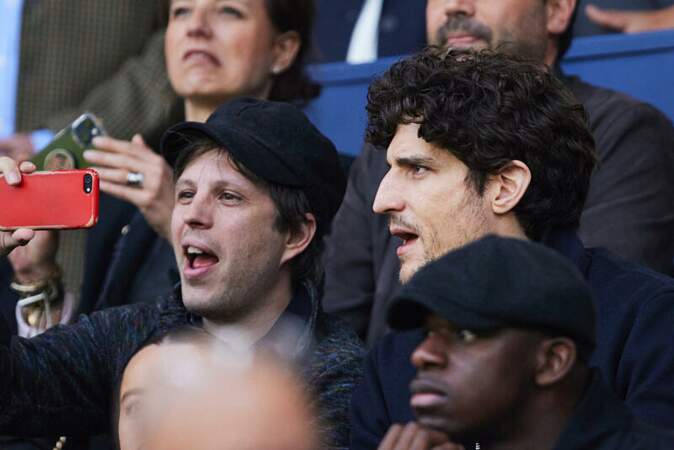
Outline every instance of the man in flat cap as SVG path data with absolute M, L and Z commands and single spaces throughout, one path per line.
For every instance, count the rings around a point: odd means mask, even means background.
M 420 450 L 443 447 L 443 435 L 466 448 L 502 449 L 573 450 L 653 450 L 674 448 L 674 435 L 640 423 L 604 384 L 598 371 L 588 368 L 588 362 L 595 343 L 595 316 L 590 289 L 574 266 L 552 250 L 527 240 L 503 238 L 490 235 L 447 254 L 418 271 L 393 302 L 388 315 L 389 326 L 399 330 L 423 327 L 427 334 L 411 355 L 418 372 L 411 384 L 411 404 L 416 416 L 416 423 L 391 427 L 378 450 Z
M 0 432 L 16 435 L 93 434 L 107 430 L 115 385 L 128 360 L 147 341 L 186 323 L 200 326 L 235 349 L 272 348 L 281 340 L 292 343 L 284 348 L 289 358 L 299 363 L 307 382 L 315 391 L 324 441 L 332 448 L 345 448 L 348 444 L 347 412 L 351 388 L 360 375 L 361 345 L 357 337 L 336 319 L 323 316 L 318 304 L 321 269 L 322 240 L 341 201 L 345 183 L 334 146 L 309 121 L 301 111 L 290 104 L 248 99 L 230 101 L 216 110 L 205 123 L 185 122 L 170 128 L 162 139 L 162 151 L 172 167 L 177 181 L 171 235 L 181 281 L 173 296 L 157 303 L 139 304 L 101 311 L 80 319 L 75 325 L 55 328 L 33 339 L 14 339 L 10 344 L 7 332 L 0 333 L 0 410 Z M 33 237 L 30 229 L 0 234 L 6 250 Z M 21 175 L 11 160 L 1 159 L 0 166 L 8 181 L 18 185 Z
M 486 50 L 479 52 L 431 49 L 397 63 L 370 86 L 368 107 L 369 121 L 367 139 L 385 152 L 389 166 L 378 188 L 372 208 L 378 213 L 376 230 L 387 225 L 389 236 L 377 231 L 376 238 L 394 250 L 400 265 L 399 276 L 404 285 L 420 267 L 445 253 L 490 233 L 541 242 L 564 256 L 576 266 L 591 287 L 597 314 L 597 346 L 590 363 L 600 370 L 609 388 L 644 422 L 664 428 L 674 428 L 674 348 L 671 344 L 674 319 L 674 281 L 666 276 L 618 258 L 603 249 L 586 249 L 576 234 L 595 165 L 594 141 L 587 127 L 584 110 L 558 80 L 543 67 L 514 57 Z M 354 390 L 352 413 L 352 450 L 375 449 L 392 423 L 411 421 L 408 384 L 416 373 L 408 358 L 421 339 L 420 333 L 411 332 L 386 335 L 367 357 L 363 385 Z M 383 247 L 370 246 L 356 237 L 352 241 L 375 256 Z M 499 300 L 498 290 L 494 290 L 494 302 Z

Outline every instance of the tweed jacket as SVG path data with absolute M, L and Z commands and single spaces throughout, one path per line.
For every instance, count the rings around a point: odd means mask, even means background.
M 84 111 L 92 112 L 101 118 L 106 129 L 114 137 L 127 140 L 136 132 L 151 140 L 161 134 L 179 108 L 179 102 L 169 83 L 164 65 L 163 36 L 166 10 L 161 1 L 109 0 L 25 0 L 22 19 L 19 79 L 16 112 L 17 131 L 31 131 L 44 126 L 57 132 Z

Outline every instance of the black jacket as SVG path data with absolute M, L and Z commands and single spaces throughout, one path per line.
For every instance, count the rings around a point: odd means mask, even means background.
M 652 107 L 616 92 L 591 86 L 575 78 L 568 78 L 566 84 L 587 109 L 599 157 L 599 164 L 592 176 L 590 189 L 580 225 L 580 236 L 587 247 L 602 246 L 629 260 L 645 263 L 663 273 L 671 273 L 674 253 L 674 192 L 671 181 L 674 170 L 674 129 L 666 117 Z M 398 287 L 399 264 L 396 249 L 400 241 L 388 233 L 388 217 L 372 213 L 372 206 L 380 181 L 388 170 L 384 151 L 367 146 L 353 164 L 344 200 L 336 216 L 326 247 L 326 283 L 323 303 L 326 311 L 337 314 L 349 321 L 370 347 L 388 331 L 385 321 L 386 310 Z
M 638 421 L 604 384 L 600 376 L 595 376 L 594 380 L 585 393 L 556 444 L 553 450 L 667 450 L 674 449 L 674 433 L 649 426 Z
M 138 304 L 104 310 L 83 317 L 74 325 L 56 327 L 32 339 L 24 339 L 10 336 L 4 322 L 0 320 L 0 434 L 34 436 L 96 434 L 109 431 L 114 393 L 127 362 L 149 339 L 159 336 L 176 327 L 201 321 L 184 308 L 178 290 L 175 295 L 159 302 Z M 314 288 L 309 286 L 297 293 L 284 315 L 292 314 L 303 319 L 304 326 L 296 345 L 296 358 L 303 358 L 302 370 L 307 382 L 317 397 L 321 424 L 326 424 L 322 434 L 333 448 L 346 448 L 349 440 L 348 408 L 351 389 L 361 375 L 362 347 L 357 337 L 338 319 L 325 315 L 320 311 Z

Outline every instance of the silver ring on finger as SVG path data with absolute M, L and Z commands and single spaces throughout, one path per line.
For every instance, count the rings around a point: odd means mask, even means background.
M 135 172 L 128 172 L 126 179 L 126 184 L 129 186 L 138 188 L 142 188 L 144 180 L 144 176 L 143 173 Z

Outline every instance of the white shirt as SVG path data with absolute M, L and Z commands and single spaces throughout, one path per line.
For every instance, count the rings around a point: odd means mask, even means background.
M 384 0 L 365 0 L 364 4 L 353 31 L 347 54 L 346 61 L 352 64 L 356 64 L 372 62 L 376 60 L 378 56 L 378 45 L 379 23 Z

